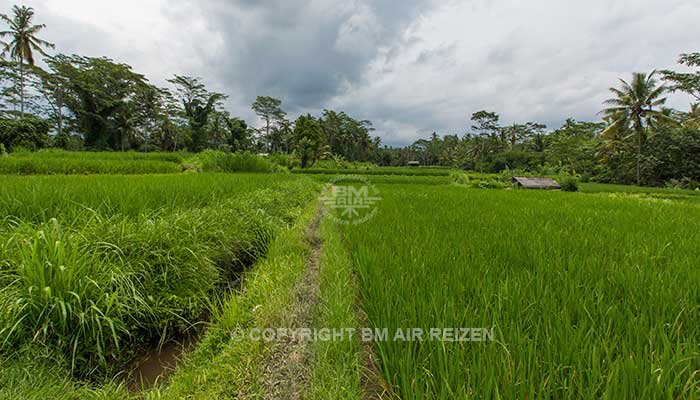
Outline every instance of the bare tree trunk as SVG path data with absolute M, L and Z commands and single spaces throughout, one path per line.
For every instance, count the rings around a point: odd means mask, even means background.
M 59 85 L 56 90 L 57 110 L 57 120 L 58 136 L 61 137 L 62 132 L 63 118 L 62 114 L 63 100 L 63 95 L 62 90 Z
M 21 117 L 24 118 L 24 75 L 23 62 L 20 58 L 19 66 L 20 72 L 20 102 L 21 106 L 20 107 Z
M 641 142 L 642 134 L 641 130 L 638 130 L 637 145 L 636 175 L 637 183 L 638 186 L 641 186 L 640 172 L 641 166 Z
M 271 143 L 270 136 L 270 117 L 267 117 L 266 120 L 266 134 L 265 141 L 267 145 L 266 146 L 266 152 L 270 152 Z

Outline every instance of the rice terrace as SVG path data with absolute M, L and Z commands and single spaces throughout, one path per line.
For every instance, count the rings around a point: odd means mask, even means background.
M 109 3 L 49 0 L 22 5 L 2 2 L 0 80 L 0 399 L 700 399 L 700 56 L 682 36 L 700 16 L 700 6 L 689 0 L 565 4 L 547 0 L 470 5 L 358 0 L 350 7 L 334 0 L 257 3 L 204 1 L 186 6 L 174 0 Z M 657 23 L 636 49 L 617 46 L 653 15 Z M 487 21 L 494 32 L 481 43 L 464 39 Z M 618 55 L 605 58 L 610 46 Z

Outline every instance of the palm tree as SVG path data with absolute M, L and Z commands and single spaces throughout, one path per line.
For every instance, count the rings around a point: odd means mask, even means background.
M 684 121 L 686 125 L 692 127 L 696 127 L 700 126 L 700 103 L 693 103 L 689 112 L 686 117 L 685 121 Z
M 40 53 L 42 55 L 47 56 L 42 47 L 55 48 L 54 44 L 47 42 L 36 37 L 37 33 L 41 31 L 46 26 L 44 24 L 32 25 L 32 19 L 34 15 L 34 10 L 30 7 L 15 5 L 13 8 L 14 18 L 10 18 L 4 14 L 0 14 L 0 18 L 6 22 L 9 26 L 10 30 L 0 32 L 0 37 L 9 37 L 13 40 L 9 43 L 3 43 L 2 57 L 4 57 L 9 53 L 11 58 L 15 60 L 19 63 L 20 75 L 20 89 L 21 115 L 24 116 L 24 62 L 33 67 L 35 61 L 33 51 Z
M 641 154 L 643 138 L 648 127 L 653 128 L 658 121 L 676 122 L 673 119 L 659 110 L 666 102 L 666 98 L 661 96 L 668 90 L 664 85 L 658 86 L 655 78 L 656 70 L 649 74 L 643 73 L 634 73 L 631 83 L 621 79 L 621 88 L 609 88 L 615 96 L 603 103 L 610 106 L 600 112 L 610 123 L 602 134 L 603 139 L 615 137 L 630 130 L 636 135 L 636 148 L 637 152 L 636 169 L 636 175 L 637 185 L 641 183 L 640 173 L 641 167 Z

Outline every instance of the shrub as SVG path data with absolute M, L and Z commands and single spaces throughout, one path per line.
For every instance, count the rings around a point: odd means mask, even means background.
M 268 173 L 280 171 L 281 168 L 264 158 L 250 153 L 228 153 L 219 151 L 207 150 L 194 156 L 190 162 L 198 169 L 205 172 L 257 172 Z
M 47 147 L 50 143 L 50 138 L 48 134 L 50 127 L 46 121 L 40 118 L 32 116 L 27 116 L 21 119 L 0 119 L 0 143 L 3 143 L 8 152 L 12 152 L 14 148 L 19 146 L 34 150 L 40 148 Z
M 563 191 L 571 192 L 575 192 L 579 190 L 579 179 L 573 176 L 567 176 L 560 179 L 559 178 L 559 182 Z
M 277 165 L 286 169 L 291 170 L 294 168 L 299 168 L 301 164 L 299 159 L 295 155 L 291 154 L 275 153 L 266 158 L 276 165 Z

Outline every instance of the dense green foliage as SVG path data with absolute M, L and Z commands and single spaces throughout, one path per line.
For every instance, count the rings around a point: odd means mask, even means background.
M 269 173 L 284 170 L 269 160 L 249 153 L 231 153 L 207 150 L 194 156 L 193 158 L 187 161 L 194 164 L 203 171 L 208 172 L 254 172 Z
M 31 116 L 27 116 L 20 119 L 0 119 L 0 142 L 8 152 L 12 152 L 16 147 L 34 150 L 50 146 L 51 140 L 48 134 L 50 127 L 47 122 L 39 118 Z
M 344 228 L 346 240 L 359 275 L 363 303 L 372 327 L 403 328 L 462 327 L 495 328 L 495 342 L 475 343 L 375 341 L 383 375 L 402 398 L 698 398 L 700 361 L 697 351 L 700 328 L 696 316 L 700 281 L 695 269 L 700 211 L 696 202 L 614 194 L 582 194 L 518 191 L 473 191 L 457 187 L 379 186 L 383 198 L 378 215 L 368 223 Z

